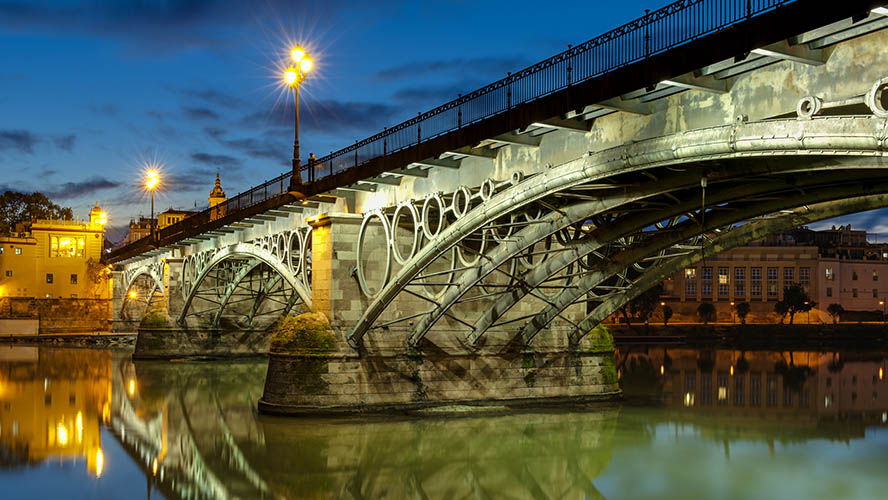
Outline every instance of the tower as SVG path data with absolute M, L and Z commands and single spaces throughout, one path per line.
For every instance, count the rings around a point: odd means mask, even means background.
M 225 193 L 222 189 L 220 181 L 219 173 L 217 173 L 214 187 L 211 191 L 208 199 L 210 207 L 213 207 L 227 200 Z

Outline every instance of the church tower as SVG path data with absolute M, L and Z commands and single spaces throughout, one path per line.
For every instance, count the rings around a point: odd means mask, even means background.
M 219 173 L 217 173 L 214 187 L 211 191 L 208 199 L 210 207 L 213 207 L 227 200 L 225 193 L 221 187 Z

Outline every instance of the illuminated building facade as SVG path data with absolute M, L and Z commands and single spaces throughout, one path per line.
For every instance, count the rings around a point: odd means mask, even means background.
M 104 244 L 105 225 L 107 221 L 106 214 L 97 205 L 91 209 L 88 220 L 35 220 L 20 227 L 21 231 L 5 236 L 0 236 L 0 297 L 63 298 L 89 298 L 108 299 L 111 295 L 110 279 L 103 266 L 99 263 Z
M 837 302 L 847 311 L 871 313 L 867 316 L 849 320 L 880 320 L 888 299 L 888 246 L 868 243 L 865 231 L 851 230 L 850 225 L 821 231 L 800 228 L 771 236 L 749 245 L 706 257 L 704 261 L 671 276 L 664 281 L 663 301 L 675 311 L 671 322 L 698 322 L 697 309 L 702 302 L 712 303 L 716 310 L 716 322 L 740 323 L 734 312 L 734 305 L 743 302 L 750 303 L 750 312 L 746 319 L 748 323 L 776 323 L 781 320 L 774 312 L 774 304 L 783 299 L 784 290 L 795 283 L 802 286 L 817 306 L 808 313 L 796 314 L 793 323 L 832 323 L 826 307 Z M 659 307 L 652 318 L 655 322 L 663 316 Z

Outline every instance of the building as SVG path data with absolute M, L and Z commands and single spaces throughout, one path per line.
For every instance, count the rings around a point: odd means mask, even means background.
M 150 235 L 151 227 L 156 220 L 139 216 L 138 220 L 131 219 L 128 232 L 124 239 L 124 245 L 130 244 L 140 239 Z
M 846 320 L 881 320 L 888 301 L 888 284 L 879 281 L 888 279 L 888 246 L 868 243 L 865 231 L 852 230 L 850 225 L 821 231 L 814 231 L 804 227 L 771 236 L 747 245 L 714 255 L 666 279 L 662 301 L 674 310 L 673 322 L 695 322 L 697 307 L 704 302 L 711 302 L 716 308 L 717 322 L 739 322 L 734 313 L 734 304 L 747 301 L 751 306 L 746 322 L 773 323 L 780 320 L 774 312 L 774 304 L 783 299 L 784 290 L 793 284 L 801 285 L 817 305 L 810 313 L 797 314 L 794 323 L 829 323 L 833 321 L 826 310 L 831 303 L 841 304 L 848 313 Z M 654 315 L 662 317 L 659 309 Z
M 179 210 L 171 208 L 157 215 L 157 219 L 146 218 L 140 216 L 138 220 L 131 219 L 128 232 L 122 244 L 127 245 L 150 235 L 152 225 L 156 225 L 157 229 L 161 229 L 177 223 L 193 215 L 200 213 L 200 210 Z M 213 209 L 211 216 L 212 219 L 217 219 L 225 215 L 225 207 L 224 202 L 227 200 L 225 192 L 221 189 L 220 175 L 217 173 L 214 186 L 210 192 L 208 199 L 209 207 Z
M 99 262 L 104 244 L 106 214 L 97 205 L 90 210 L 88 221 L 74 220 L 35 220 L 25 224 L 20 224 L 16 233 L 0 237 L 0 297 L 63 298 L 110 298 L 110 276 Z

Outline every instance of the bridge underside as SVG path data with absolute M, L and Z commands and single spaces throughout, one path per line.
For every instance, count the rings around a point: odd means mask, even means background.
M 806 223 L 884 206 L 887 179 L 882 156 L 884 121 L 873 117 L 839 117 L 747 123 L 688 132 L 591 154 L 513 183 L 491 182 L 472 190 L 463 188 L 448 196 L 428 197 L 416 211 L 398 207 L 366 215 L 358 243 L 357 276 L 361 291 L 371 299 L 366 311 L 351 328 L 348 341 L 357 348 L 369 333 L 377 339 L 403 335 L 410 346 L 420 349 L 430 332 L 458 333 L 464 346 L 480 348 L 493 333 L 499 345 L 519 341 L 529 346 L 542 331 L 552 330 L 574 344 L 627 301 L 676 271 L 716 252 Z M 368 238 L 374 228 L 380 237 Z

